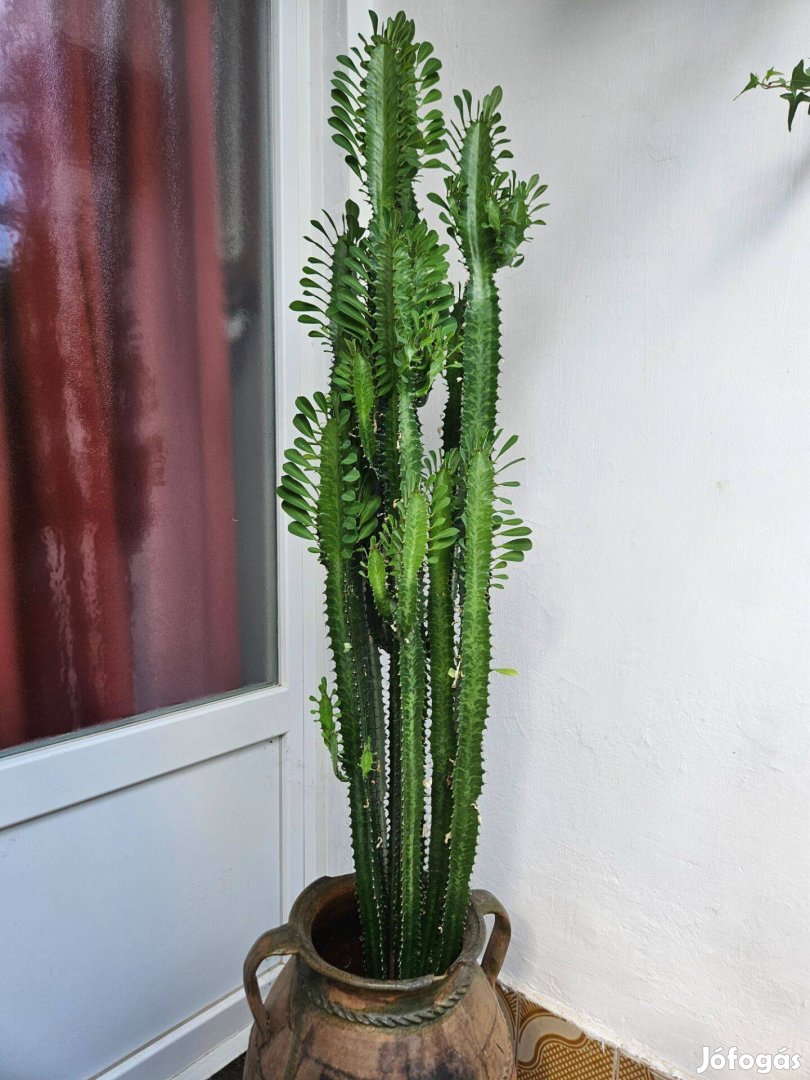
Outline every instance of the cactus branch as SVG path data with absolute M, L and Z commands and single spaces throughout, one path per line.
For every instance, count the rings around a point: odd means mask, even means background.
M 326 214 L 311 223 L 312 252 L 301 277 L 301 298 L 292 306 L 312 337 L 321 341 L 331 358 L 328 388 L 297 400 L 294 443 L 285 453 L 277 490 L 292 533 L 304 539 L 322 563 L 332 671 L 311 701 L 337 778 L 347 789 L 366 975 L 405 978 L 444 971 L 459 949 L 476 847 L 490 664 L 490 595 L 530 547 L 529 533 L 501 491 L 514 437 L 503 441 L 495 430 L 501 341 L 496 272 L 519 264 L 544 191 L 536 176 L 525 182 L 503 168 L 508 157 L 498 87 L 477 106 L 467 90 L 455 100 L 461 118 L 447 129 L 439 103 L 439 63 L 430 44 L 415 41 L 414 23 L 401 13 L 383 22 L 372 14 L 372 33 L 339 60 L 332 84 L 331 136 L 362 185 L 364 208 L 348 200 L 338 221 Z M 446 245 L 427 223 L 415 196 L 421 170 L 439 165 L 445 170 L 444 196 L 431 193 L 449 237 L 459 248 L 467 275 L 457 292 L 451 282 Z M 441 451 L 426 451 L 421 412 L 437 380 L 447 384 Z
M 483 736 L 488 707 L 488 690 L 491 650 L 489 590 L 493 542 L 494 467 L 487 451 L 479 449 L 471 457 L 466 478 L 467 491 L 464 515 L 466 557 L 465 562 L 465 598 L 461 621 L 460 680 L 458 710 L 456 759 L 453 771 L 453 807 L 450 824 L 448 877 L 445 896 L 438 970 L 444 971 L 458 954 L 468 901 L 469 881 L 475 856 L 479 827 L 478 802 L 483 782 Z
M 446 839 L 450 831 L 452 806 L 452 766 L 456 753 L 454 706 L 455 694 L 452 671 L 455 666 L 454 598 L 452 584 L 454 545 L 458 533 L 453 525 L 452 508 L 454 476 L 446 466 L 436 473 L 432 488 L 431 513 L 431 548 L 428 570 L 428 638 L 430 645 L 430 678 L 431 700 L 430 749 L 432 761 L 431 793 L 431 826 L 429 839 L 423 949 L 424 963 L 430 964 L 435 950 L 449 862 L 449 846 Z

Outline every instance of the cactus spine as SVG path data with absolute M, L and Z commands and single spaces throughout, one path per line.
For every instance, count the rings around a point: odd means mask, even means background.
M 440 64 L 428 43 L 415 42 L 413 23 L 401 13 L 381 25 L 372 13 L 372 34 L 340 60 L 332 86 L 332 134 L 362 185 L 368 213 L 349 202 L 340 223 L 314 221 L 313 252 L 301 280 L 303 295 L 293 306 L 314 337 L 322 339 L 332 358 L 328 392 L 297 399 L 297 438 L 286 454 L 278 491 L 293 533 L 306 539 L 324 567 L 326 620 L 333 662 L 333 691 L 324 679 L 313 702 L 337 777 L 347 785 L 366 970 L 370 976 L 407 978 L 445 970 L 459 951 L 476 848 L 491 659 L 490 594 L 530 546 L 529 533 L 500 492 L 503 455 L 515 444 L 496 430 L 501 328 L 495 272 L 521 261 L 519 250 L 542 205 L 539 180 L 519 181 L 502 167 L 507 156 L 498 87 L 474 109 L 470 93 L 455 99 L 461 119 L 447 130 L 437 103 Z M 444 168 L 444 195 L 430 195 L 462 258 L 468 275 L 456 300 L 443 244 L 421 215 L 414 186 L 422 168 Z M 438 378 L 448 389 L 442 450 L 425 450 L 420 411 Z

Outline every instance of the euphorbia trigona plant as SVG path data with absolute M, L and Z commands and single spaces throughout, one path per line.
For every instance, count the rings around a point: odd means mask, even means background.
M 332 85 L 332 134 L 361 183 L 368 211 L 349 201 L 339 224 L 314 222 L 313 252 L 301 279 L 304 298 L 293 306 L 332 355 L 329 386 L 309 399 L 297 399 L 296 444 L 287 451 L 279 493 L 293 532 L 310 541 L 324 568 L 326 618 L 333 662 L 333 685 L 323 680 L 314 702 L 336 775 L 348 786 L 357 893 L 367 973 L 373 977 L 411 977 L 445 970 L 460 949 L 479 828 L 478 802 L 483 780 L 482 751 L 491 665 L 490 594 L 530 547 L 529 530 L 515 514 L 504 490 L 518 485 L 504 476 L 516 437 L 504 437 L 496 427 L 500 349 L 500 314 L 495 272 L 522 262 L 520 249 L 543 204 L 538 176 L 522 182 L 504 166 L 509 154 L 500 113 L 501 90 L 497 87 L 477 105 L 467 91 L 455 99 L 459 118 L 447 127 L 437 106 L 440 64 L 430 44 L 414 41 L 414 24 L 401 13 L 381 25 L 372 13 L 372 34 L 340 60 Z M 446 259 L 448 248 L 424 220 L 414 192 L 420 170 L 444 169 L 444 196 L 430 195 L 462 257 L 467 276 L 457 298 Z M 437 382 L 447 385 L 441 447 L 426 452 L 419 413 Z

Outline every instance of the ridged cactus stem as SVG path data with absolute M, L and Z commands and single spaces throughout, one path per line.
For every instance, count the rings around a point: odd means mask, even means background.
M 396 451 L 399 464 L 400 482 L 400 493 L 404 498 L 421 483 L 423 459 L 424 454 L 419 420 L 416 410 L 413 394 L 409 392 L 407 386 L 403 384 L 398 389 L 396 397 L 396 412 L 399 421 L 396 445 Z
M 431 702 L 430 745 L 432 765 L 430 792 L 431 820 L 428 854 L 423 949 L 425 967 L 434 963 L 449 858 L 449 840 L 452 806 L 452 765 L 456 752 L 456 740 L 454 714 L 454 647 L 455 635 L 452 581 L 455 547 L 450 545 L 432 555 L 428 568 L 428 636 L 430 644 L 430 680 Z M 453 473 L 444 466 L 434 477 L 431 505 L 431 535 L 440 536 L 452 527 Z
M 424 735 L 426 681 L 425 676 L 426 657 L 422 635 L 422 568 L 426 557 L 428 536 L 428 509 L 426 497 L 418 490 L 408 496 L 403 518 L 402 547 L 398 588 L 397 636 L 400 643 L 399 674 L 401 729 L 399 752 L 400 762 L 400 799 L 396 814 L 396 823 L 401 835 L 398 854 L 396 905 L 400 914 L 394 946 L 399 978 L 408 978 L 418 973 L 421 958 L 420 953 L 422 866 L 422 827 L 424 816 L 424 790 L 425 758 Z
M 416 114 L 416 102 L 413 96 L 415 58 L 402 49 L 401 44 L 414 29 L 401 12 L 389 25 L 390 32 L 385 40 L 376 41 L 369 50 L 364 104 L 365 154 L 365 175 L 368 198 L 374 214 L 396 207 L 406 210 L 414 208 L 413 181 L 416 173 L 415 162 L 408 168 L 403 168 L 403 158 L 408 150 L 407 142 L 412 136 L 408 123 Z
M 337 780 L 347 785 L 366 976 L 400 978 L 443 972 L 457 955 L 465 919 L 477 840 L 490 660 L 489 596 L 529 548 L 528 529 L 500 502 L 494 511 L 495 471 L 514 438 L 494 449 L 500 355 L 500 310 L 494 275 L 501 267 L 517 265 L 543 191 L 537 176 L 522 182 L 503 166 L 508 154 L 497 87 L 478 105 L 467 90 L 455 98 L 461 122 L 447 127 L 439 107 L 439 64 L 429 43 L 415 41 L 413 22 L 402 13 L 383 22 L 371 13 L 372 33 L 339 59 L 332 85 L 331 132 L 363 189 L 365 209 L 348 200 L 340 223 L 312 221 L 314 252 L 303 269 L 301 299 L 292 304 L 300 319 L 332 354 L 328 390 L 297 400 L 296 439 L 285 455 L 278 491 L 293 534 L 307 541 L 323 565 L 333 684 L 321 679 L 315 710 Z M 444 195 L 430 191 L 450 239 L 459 245 L 467 276 L 459 297 L 451 281 L 446 244 L 428 224 L 414 196 L 422 169 L 444 168 Z M 444 376 L 448 390 L 441 449 L 424 451 L 421 412 L 436 380 Z M 428 738 L 432 773 L 427 784 Z
M 465 316 L 460 440 L 462 452 L 465 456 L 492 440 L 496 422 L 500 350 L 500 315 L 498 294 L 493 275 L 474 272 L 471 276 L 468 289 Z
M 466 289 L 454 306 L 453 314 L 457 327 L 453 347 L 448 355 L 446 370 L 447 395 L 442 426 L 442 442 L 445 453 L 459 449 L 463 377 L 461 357 L 462 330 L 466 305 Z
M 400 61 L 394 48 L 389 42 L 380 42 L 371 51 L 368 62 L 367 82 L 368 86 L 365 105 L 365 130 L 370 133 L 365 146 L 368 195 L 374 214 L 394 206 L 399 178 L 399 159 L 397 142 L 398 126 L 397 122 Z
M 359 599 L 350 582 L 343 550 L 343 530 L 345 514 L 342 434 L 338 419 L 330 418 L 322 428 L 320 450 L 320 491 L 317 509 L 319 534 L 324 555 L 326 612 L 340 711 L 343 768 L 348 781 L 353 849 L 358 872 L 357 885 L 358 904 L 364 929 L 364 950 L 368 971 L 378 978 L 385 974 L 385 951 L 383 933 L 384 884 L 374 816 L 368 812 L 375 800 L 368 777 L 362 772 L 363 732 L 368 723 L 362 713 L 364 673 L 361 658 L 366 646 L 359 631 Z
M 399 648 L 396 643 L 391 651 L 388 676 L 389 690 L 389 796 L 388 800 L 390 829 L 388 883 L 389 908 L 387 921 L 388 937 L 388 974 L 394 977 L 398 969 L 398 959 L 395 949 L 395 942 L 400 938 L 401 904 L 400 868 L 402 859 L 402 831 L 400 827 L 402 799 L 402 723 L 400 703 L 400 671 Z
M 473 453 L 467 467 L 464 518 L 466 552 L 464 601 L 461 619 L 460 676 L 457 729 L 457 748 L 453 776 L 453 799 L 449 843 L 450 849 L 447 888 L 444 901 L 438 971 L 444 971 L 458 954 L 469 898 L 469 882 L 475 857 L 479 827 L 478 801 L 483 785 L 483 737 L 488 708 L 491 644 L 489 593 L 493 546 L 494 467 L 488 450 L 478 450 Z
M 368 234 L 374 238 L 375 280 L 373 300 L 376 331 L 377 382 L 388 392 L 393 378 L 394 358 L 396 350 L 396 311 L 394 287 L 394 252 L 395 228 L 390 215 L 385 215 L 385 224 L 373 216 Z M 386 419 L 387 413 L 383 413 L 382 418 Z
M 463 372 L 460 435 L 462 453 L 468 455 L 491 441 L 496 421 L 500 332 L 500 313 L 494 277 L 497 268 L 495 235 L 490 223 L 493 162 L 493 147 L 490 126 L 485 117 L 470 123 L 463 140 L 459 161 L 459 179 L 462 192 L 458 228 L 469 276 L 465 297 L 462 367 Z
M 375 842 L 384 894 L 387 893 L 388 836 L 386 807 L 387 803 L 387 767 L 386 756 L 387 738 L 380 653 L 366 625 L 365 665 L 368 674 L 369 724 L 370 731 L 368 736 L 373 756 L 372 768 L 368 778 L 373 797 Z M 362 589 L 362 583 L 355 577 L 358 590 Z M 358 603 L 358 611 L 362 609 Z

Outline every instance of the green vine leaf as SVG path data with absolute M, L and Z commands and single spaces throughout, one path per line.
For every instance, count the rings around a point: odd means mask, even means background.
M 808 104 L 808 110 L 810 114 L 810 95 L 806 91 L 810 90 L 810 69 L 806 65 L 804 60 L 800 60 L 793 69 L 789 81 L 780 70 L 770 67 L 762 78 L 752 72 L 748 82 L 736 97 L 738 98 L 748 91 L 757 88 L 768 90 L 778 89 L 785 91 L 779 96 L 788 103 L 788 130 L 791 131 L 796 114 L 801 105 Z

